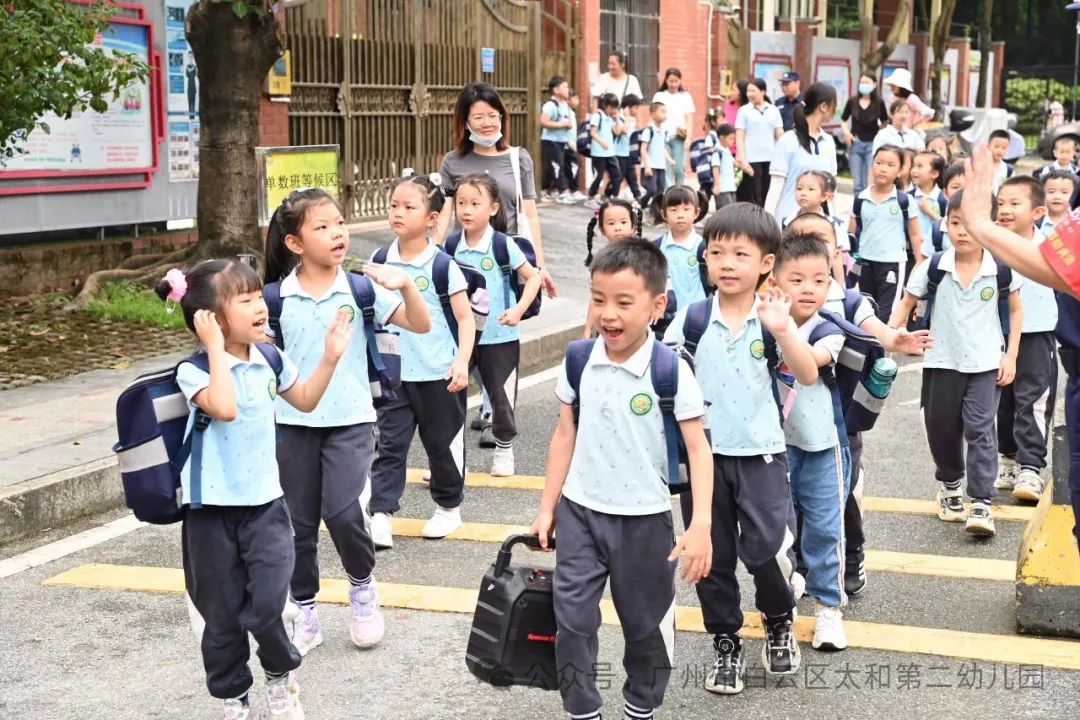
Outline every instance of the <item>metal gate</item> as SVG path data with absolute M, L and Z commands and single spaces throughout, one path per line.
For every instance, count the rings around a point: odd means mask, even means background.
M 313 0 L 287 11 L 286 39 L 292 55 L 293 79 L 289 114 L 290 142 L 295 145 L 339 144 L 342 157 L 341 177 L 345 216 L 350 220 L 386 217 L 390 187 L 406 166 L 424 174 L 436 171 L 442 155 L 452 147 L 451 129 L 456 98 L 465 85 L 480 78 L 495 85 L 510 113 L 510 140 L 537 155 L 539 143 L 538 109 L 542 100 L 543 40 L 541 31 L 547 4 L 522 0 Z M 481 48 L 494 49 L 494 72 L 483 72 Z M 554 0 L 553 5 L 570 5 L 570 0 Z

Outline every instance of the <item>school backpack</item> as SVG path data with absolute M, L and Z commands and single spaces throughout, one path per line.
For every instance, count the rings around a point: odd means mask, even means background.
M 688 466 L 688 456 L 678 421 L 674 413 L 675 400 L 678 390 L 678 362 L 680 358 L 686 360 L 692 372 L 694 368 L 693 358 L 689 354 L 660 342 L 654 342 L 650 368 L 651 379 L 663 420 L 668 462 L 667 479 L 670 494 L 679 494 L 691 488 L 689 482 L 684 482 L 680 476 L 680 465 Z M 568 380 L 575 394 L 573 409 L 575 426 L 578 422 L 580 413 L 580 386 L 583 373 L 596 341 L 595 339 L 583 339 L 571 342 L 566 353 L 566 369 Z
M 451 305 L 449 289 L 450 263 L 456 263 L 464 275 L 467 287 L 465 291 L 474 315 L 477 336 L 483 331 L 488 313 L 488 303 L 485 277 L 480 271 L 466 264 L 458 262 L 442 250 L 436 250 L 432 265 L 432 281 L 447 323 L 455 340 L 458 340 L 458 324 Z M 372 255 L 372 262 L 385 265 L 388 255 L 389 246 L 382 246 Z
M 630 145 L 629 160 L 630 166 L 640 165 L 641 159 L 640 155 L 641 129 L 637 129 L 630 134 L 629 141 Z
M 531 241 L 521 236 L 510 236 L 494 230 L 492 240 L 492 252 L 503 276 L 504 307 L 510 308 L 520 301 L 525 285 L 510 264 L 508 240 L 512 240 L 519 248 L 531 266 L 537 269 L 536 253 Z M 443 246 L 445 252 L 452 257 L 455 257 L 458 246 L 463 236 L 460 230 L 447 237 Z M 527 319 L 538 315 L 541 307 L 541 295 L 539 291 L 520 319 Z
M 117 399 L 116 410 L 118 441 L 111 449 L 117 454 L 126 504 L 138 520 L 154 524 L 168 524 L 183 520 L 186 506 L 201 508 L 201 475 L 204 432 L 213 420 L 209 415 L 196 407 L 193 428 L 187 429 L 191 409 L 176 380 L 179 365 L 189 363 L 209 374 L 209 360 L 205 352 L 198 352 L 184 359 L 174 367 L 140 376 L 125 388 Z M 279 379 L 284 365 L 280 352 L 272 344 L 260 343 L 255 346 Z M 191 461 L 190 482 L 190 497 L 181 497 L 181 473 L 190 457 Z
M 902 223 L 905 240 L 905 246 L 910 253 L 910 233 L 907 216 L 910 200 L 909 195 L 897 188 L 896 197 L 903 222 Z M 857 195 L 854 200 L 852 213 L 856 221 L 856 234 L 853 236 L 849 236 L 852 240 L 852 255 L 856 254 L 858 250 L 858 245 L 863 229 L 863 221 L 861 215 L 861 210 L 863 202 L 863 198 Z
M 941 226 L 941 223 L 934 223 L 931 232 L 931 240 L 934 253 L 939 253 L 944 251 L 945 233 Z
M 578 126 L 576 142 L 576 146 L 578 154 L 584 157 L 591 157 L 591 144 L 592 140 L 591 136 L 589 120 L 586 120 Z
M 361 312 L 367 347 L 367 371 L 373 406 L 380 407 L 397 399 L 397 390 L 401 384 L 401 361 L 396 335 L 375 321 L 375 293 L 371 280 L 358 272 L 350 272 L 346 274 L 354 301 Z M 280 293 L 281 281 L 264 284 L 263 295 L 268 311 L 268 325 L 273 334 L 274 345 L 282 351 L 285 347 L 281 318 L 284 303 Z
M 931 316 L 937 290 L 947 273 L 939 267 L 944 252 L 935 252 L 929 260 L 927 276 L 927 293 L 920 303 L 921 307 L 921 313 L 917 313 L 916 325 L 917 329 L 930 329 Z M 1010 331 L 1009 306 L 1010 285 L 1012 284 L 1012 270 L 1006 265 L 994 258 L 997 266 L 997 304 L 999 319 L 1003 336 L 1007 337 Z
M 710 295 L 715 288 L 711 283 L 708 276 L 708 269 L 705 260 L 706 243 L 703 240 L 698 246 L 695 254 L 699 273 L 699 278 L 706 297 Z M 653 240 L 654 245 L 661 250 L 663 237 Z M 668 293 L 669 305 L 674 297 L 674 293 Z M 674 315 L 674 309 L 670 314 Z
M 711 137 L 707 136 L 693 141 L 689 148 L 689 166 L 696 175 L 700 185 L 711 185 L 713 181 L 711 158 L 715 148 Z

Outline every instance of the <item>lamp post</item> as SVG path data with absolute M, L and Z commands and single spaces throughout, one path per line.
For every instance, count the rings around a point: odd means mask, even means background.
M 1080 2 L 1074 2 L 1067 5 L 1065 9 L 1071 12 L 1078 12 L 1076 28 L 1076 34 L 1074 42 L 1074 69 L 1072 88 L 1072 108 L 1071 119 L 1075 122 L 1077 118 L 1077 100 L 1076 89 L 1078 78 L 1078 69 L 1080 69 L 1080 11 Z

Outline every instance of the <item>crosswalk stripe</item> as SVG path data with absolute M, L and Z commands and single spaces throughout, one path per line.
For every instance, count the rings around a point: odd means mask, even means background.
M 868 496 L 863 498 L 863 510 L 870 512 L 926 515 L 936 516 L 938 504 L 933 500 Z M 530 490 L 543 490 L 544 476 L 518 475 L 506 477 L 494 477 L 487 473 L 469 472 L 466 477 L 466 487 L 478 488 Z M 1035 506 L 995 505 L 992 510 L 995 520 L 1027 522 L 1033 516 Z M 410 468 L 407 472 L 407 483 L 412 484 L 427 484 L 422 478 L 424 470 Z
M 850 647 L 956 658 L 1010 665 L 1034 665 L 1080 671 L 1080 643 L 1075 641 L 969 632 L 937 628 L 905 626 L 846 620 L 845 627 Z M 109 590 L 180 594 L 184 592 L 183 570 L 170 568 L 92 564 L 76 567 L 44 581 L 43 585 Z M 476 607 L 477 591 L 471 589 L 388 583 L 379 583 L 380 602 L 384 607 L 471 615 Z M 332 578 L 321 580 L 320 602 L 348 604 L 348 581 Z M 704 627 L 700 608 L 681 606 L 676 609 L 676 628 L 682 631 L 704 633 Z M 747 638 L 762 638 L 763 634 L 758 613 L 749 613 L 742 632 Z M 813 617 L 799 617 L 794 630 L 800 642 L 809 642 L 813 633 Z M 613 605 L 606 600 L 601 603 L 604 624 L 617 625 L 618 621 Z
M 919 554 L 878 550 L 867 550 L 864 567 L 869 571 L 1010 582 L 1015 581 L 1016 561 Z M 447 536 L 446 540 L 492 543 L 501 543 L 510 535 L 528 533 L 528 527 L 521 525 L 464 522 L 460 528 Z M 417 538 L 422 537 L 421 531 L 426 520 L 394 517 L 392 522 L 395 536 Z

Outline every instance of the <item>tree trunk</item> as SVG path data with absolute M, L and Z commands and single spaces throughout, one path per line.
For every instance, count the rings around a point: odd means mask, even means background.
M 258 145 L 259 107 L 263 84 L 270 68 L 283 51 L 283 40 L 274 14 L 236 16 L 230 3 L 202 0 L 192 6 L 187 16 L 186 34 L 198 68 L 198 89 L 201 126 L 200 147 L 200 172 L 197 206 L 199 238 L 194 254 L 198 258 L 223 257 L 261 249 L 262 243 L 258 225 L 258 187 L 254 149 Z
M 980 65 L 980 75 L 975 106 L 981 108 L 986 106 L 991 79 L 989 61 L 991 48 L 992 18 L 993 4 L 992 0 L 982 0 L 979 31 Z
M 939 17 L 933 27 L 931 42 L 934 58 L 930 71 L 931 98 L 930 103 L 936 112 L 940 112 L 942 103 L 942 92 L 941 83 L 944 64 L 944 57 L 946 52 L 956 5 L 956 0 L 942 0 Z
M 859 0 L 860 24 L 862 28 L 861 53 L 862 72 L 876 74 L 877 70 L 891 55 L 907 27 L 913 4 L 913 0 L 901 0 L 898 4 L 892 27 L 883 43 L 874 49 L 875 39 L 873 29 L 873 0 Z

